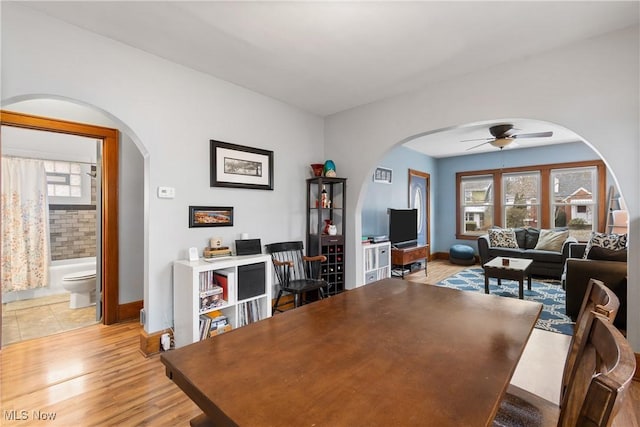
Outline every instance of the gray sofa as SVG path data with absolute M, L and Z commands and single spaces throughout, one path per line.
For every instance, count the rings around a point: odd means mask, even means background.
M 576 239 L 570 236 L 564 241 L 561 252 L 534 249 L 538 241 L 540 230 L 532 228 L 515 228 L 514 230 L 519 248 L 490 247 L 488 234 L 479 236 L 477 241 L 480 260 L 483 265 L 492 259 L 498 256 L 514 258 L 523 258 L 530 259 L 534 262 L 531 267 L 531 274 L 535 276 L 540 276 L 561 279 L 564 268 L 564 264 L 569 255 L 569 247 L 570 243 L 577 243 Z M 553 229 L 557 231 L 561 231 L 561 229 Z

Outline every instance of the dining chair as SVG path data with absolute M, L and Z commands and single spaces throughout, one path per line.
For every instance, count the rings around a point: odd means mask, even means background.
M 575 366 L 575 362 L 583 347 L 585 342 L 585 334 L 588 322 L 588 313 L 593 312 L 603 316 L 613 323 L 620 307 L 620 302 L 616 294 L 601 281 L 594 279 L 590 279 L 588 283 L 584 298 L 574 328 L 574 332 L 570 341 L 569 350 L 565 363 L 560 392 L 560 402 L 562 402 L 567 387 L 573 376 L 573 371 Z
M 633 351 L 624 337 L 607 318 L 592 311 L 584 314 L 585 322 L 585 334 L 584 345 L 575 361 L 572 379 L 569 383 L 559 406 L 525 390 L 517 389 L 516 393 L 510 394 L 502 401 L 501 406 L 494 420 L 493 426 L 549 426 L 556 425 L 560 427 L 593 426 L 611 426 L 615 419 L 617 425 L 637 426 L 628 395 L 630 386 L 636 367 L 635 357 Z
M 611 323 L 615 319 L 620 303 L 618 298 L 613 291 L 606 286 L 603 282 L 595 279 L 590 279 L 581 306 L 569 346 L 569 350 L 565 362 L 562 379 L 560 393 L 560 402 L 561 402 L 572 376 L 576 358 L 584 345 L 585 332 L 587 327 L 589 313 L 595 312 L 607 318 Z M 511 394 L 519 394 L 518 387 L 512 384 L 508 386 L 506 398 Z
M 327 261 L 325 255 L 309 256 L 304 255 L 303 243 L 299 241 L 292 242 L 286 242 L 274 243 L 266 245 L 266 251 L 271 255 L 275 272 L 279 282 L 279 290 L 272 309 L 272 315 L 277 311 L 283 312 L 280 307 L 290 304 L 291 302 L 280 304 L 280 300 L 284 292 L 292 294 L 294 297 L 293 302 L 295 308 L 307 302 L 304 298 L 304 293 L 317 290 L 320 299 L 324 298 L 324 291 L 329 290 L 330 284 L 325 280 L 320 279 L 320 275 L 321 263 Z
M 571 380 L 575 366 L 575 362 L 586 341 L 585 333 L 590 321 L 589 317 L 594 312 L 604 316 L 612 322 L 615 317 L 620 304 L 619 300 L 615 294 L 599 280 L 591 279 L 588 283 L 576 323 L 574 327 L 574 332 L 570 341 L 568 354 L 565 363 L 562 379 L 560 393 L 561 404 L 568 385 Z M 511 406 L 516 397 L 522 395 L 527 392 L 512 384 L 508 388 L 501 407 L 499 411 L 505 411 L 505 406 Z

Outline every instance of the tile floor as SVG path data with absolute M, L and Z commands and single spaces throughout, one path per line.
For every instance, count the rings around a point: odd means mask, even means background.
M 69 294 L 63 294 L 46 297 L 12 302 L 2 304 L 2 346 L 20 341 L 54 334 L 90 325 L 97 323 L 95 317 L 95 306 L 77 309 L 69 309 Z

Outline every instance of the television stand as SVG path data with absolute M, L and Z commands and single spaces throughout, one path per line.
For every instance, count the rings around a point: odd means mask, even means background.
M 424 260 L 425 266 L 425 277 L 427 274 L 428 245 L 415 245 L 410 247 L 392 248 L 391 252 L 392 268 L 400 268 L 401 272 L 400 277 L 404 278 L 405 271 L 407 265 L 410 273 L 411 271 L 411 266 L 417 261 Z

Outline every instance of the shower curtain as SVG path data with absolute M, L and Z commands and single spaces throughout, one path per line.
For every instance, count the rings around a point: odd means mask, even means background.
M 47 184 L 43 160 L 6 157 L 2 157 L 2 185 L 0 207 L 2 212 L 1 233 L 2 241 L 1 276 L 3 293 L 48 286 L 48 266 L 50 257 L 48 223 Z

